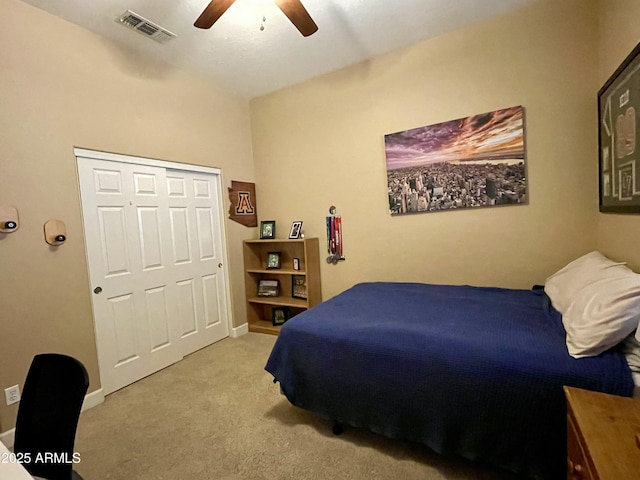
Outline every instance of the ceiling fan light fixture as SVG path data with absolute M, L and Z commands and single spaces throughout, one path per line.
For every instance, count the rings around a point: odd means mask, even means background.
M 303 5 L 300 0 L 269 0 L 269 2 L 275 2 L 278 7 L 293 24 L 303 36 L 308 37 L 319 29 Z M 197 19 L 194 24 L 196 28 L 207 29 L 211 28 L 220 17 L 234 4 L 235 0 L 212 0 Z M 262 6 L 265 0 L 260 0 Z

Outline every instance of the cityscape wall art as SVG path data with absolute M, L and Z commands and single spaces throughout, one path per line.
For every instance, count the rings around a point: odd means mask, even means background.
M 385 146 L 389 208 L 391 215 L 399 215 L 511 205 L 528 204 L 525 150 L 525 116 L 524 107 L 516 106 L 495 111 L 385 135 Z

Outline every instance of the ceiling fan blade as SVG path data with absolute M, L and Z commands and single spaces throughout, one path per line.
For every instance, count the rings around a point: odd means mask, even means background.
M 318 30 L 318 27 L 303 5 L 300 0 L 275 0 L 278 6 L 300 32 L 305 37 L 310 36 Z
M 234 2 L 236 0 L 212 0 L 194 23 L 195 28 L 208 29 L 212 27 L 215 22 L 219 19 Z

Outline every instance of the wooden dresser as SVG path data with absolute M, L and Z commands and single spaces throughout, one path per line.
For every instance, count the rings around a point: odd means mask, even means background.
M 564 387 L 567 403 L 567 449 L 568 453 L 567 466 L 567 478 L 573 480 L 623 480 L 640 478 L 640 401 L 629 398 L 600 393 L 571 387 Z

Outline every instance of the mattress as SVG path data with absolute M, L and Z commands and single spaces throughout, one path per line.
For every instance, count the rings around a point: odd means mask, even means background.
M 626 396 L 632 396 L 634 386 L 630 370 L 623 355 L 613 350 L 592 358 L 574 359 L 568 354 L 560 315 L 554 310 L 542 289 L 518 290 L 483 287 L 433 285 L 410 283 L 362 283 L 288 321 L 282 328 L 266 366 L 291 403 L 329 419 L 368 429 L 386 436 L 421 442 L 437 452 L 489 463 L 536 478 L 561 478 L 566 467 L 566 406 L 562 386 L 567 385 Z

